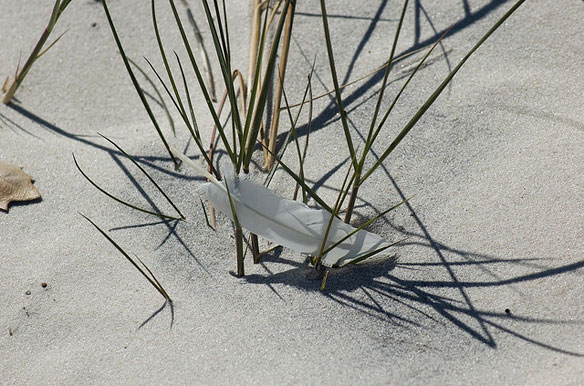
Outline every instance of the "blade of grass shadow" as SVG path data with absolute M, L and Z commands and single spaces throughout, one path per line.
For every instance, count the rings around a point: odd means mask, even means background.
M 418 64 L 410 75 L 397 94 L 391 104 L 386 111 L 372 137 L 370 141 L 366 144 L 367 148 L 368 153 L 371 147 L 371 146 L 375 141 L 379 133 L 386 121 L 393 108 L 408 85 L 418 71 L 423 65 L 429 57 L 433 51 L 441 42 L 448 34 L 451 29 L 448 29 L 432 46 L 430 49 Z
M 170 150 L 169 146 L 148 103 L 136 78 L 132 70 L 116 30 L 108 8 L 106 0 L 102 0 L 103 7 L 111 30 L 127 71 L 143 105 L 147 112 L 166 149 L 168 152 L 174 164 L 175 168 L 179 168 L 177 162 Z
M 355 202 L 362 182 L 360 178 L 363 167 L 367 156 L 371 150 L 371 148 L 393 108 L 396 104 L 403 92 L 415 75 L 425 62 L 435 48 L 448 33 L 451 29 L 448 29 L 429 50 L 419 63 L 403 85 L 400 90 L 396 95 L 393 101 L 382 118 L 376 130 L 373 133 L 373 124 L 370 128 L 363 152 L 359 161 L 359 168 L 351 194 L 345 218 L 345 222 L 349 223 L 350 222 Z M 388 71 L 384 74 L 387 75 Z
M 74 155 L 72 153 L 74 162 L 76 166 L 79 171 L 94 187 L 107 196 L 116 201 L 122 204 L 131 208 L 139 211 L 145 213 L 159 217 L 170 220 L 180 220 L 184 221 L 185 219 L 154 212 L 135 206 L 109 193 L 99 186 L 92 180 L 88 177 L 86 173 L 81 169 Z
M 358 78 L 350 81 L 340 86 L 340 91 L 347 87 L 364 80 L 372 76 L 385 69 L 391 63 L 387 63 L 364 75 Z M 398 57 L 393 60 L 392 65 L 399 61 L 400 61 L 421 51 L 432 45 L 430 43 L 429 45 L 422 47 L 406 53 Z M 314 97 L 313 101 L 320 99 L 329 95 L 336 91 L 333 89 Z M 300 107 L 301 103 L 297 103 L 290 106 L 290 108 Z M 281 109 L 285 109 L 285 107 L 281 107 Z
M 381 87 L 379 93 L 373 116 L 371 122 L 366 143 L 365 145 L 370 144 L 371 138 L 373 134 L 378 115 L 380 110 L 389 74 L 391 72 L 393 59 L 396 49 L 402 27 L 404 18 L 408 3 L 408 0 L 405 0 L 402 11 L 394 38 L 390 53 L 388 60 L 388 65 L 385 69 Z M 362 168 L 365 156 L 362 156 L 362 158 L 359 163 L 358 170 L 360 171 Z M 363 153 L 365 155 L 368 151 L 367 145 L 365 147 Z

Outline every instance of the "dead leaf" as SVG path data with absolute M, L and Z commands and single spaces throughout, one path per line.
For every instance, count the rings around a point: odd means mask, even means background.
M 11 164 L 0 162 L 0 208 L 8 212 L 8 205 L 13 201 L 28 201 L 36 199 L 40 197 L 40 193 L 35 186 L 33 186 L 31 176 L 22 171 L 21 168 Z

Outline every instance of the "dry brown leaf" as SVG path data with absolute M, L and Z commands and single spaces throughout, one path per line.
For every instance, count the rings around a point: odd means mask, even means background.
M 0 209 L 8 211 L 8 205 L 13 201 L 28 201 L 36 199 L 40 197 L 40 194 L 36 187 L 33 186 L 31 176 L 22 171 L 21 168 L 11 164 L 0 162 Z

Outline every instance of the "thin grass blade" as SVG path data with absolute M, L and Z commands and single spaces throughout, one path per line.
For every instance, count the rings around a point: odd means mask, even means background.
M 90 179 L 87 175 L 80 167 L 73 153 L 74 163 L 79 171 L 94 187 L 107 196 L 116 201 L 135 210 L 159 217 L 171 220 L 184 220 L 180 218 L 163 214 L 154 212 L 149 210 L 138 207 L 127 202 L 117 197 L 106 191 L 95 183 L 94 181 Z
M 108 8 L 106 0 L 102 0 L 103 7 L 111 30 L 127 71 L 143 105 L 147 112 L 155 128 L 158 133 L 176 168 L 178 167 L 176 160 L 170 151 L 169 146 L 148 103 L 140 86 L 134 74 L 119 38 Z
M 170 198 L 165 192 L 155 181 L 149 174 L 141 165 L 137 163 L 133 157 L 123 150 L 123 149 L 110 139 L 100 133 L 97 133 L 102 137 L 112 144 L 130 160 L 151 182 L 177 212 L 181 217 L 182 221 L 186 218 L 184 216 L 178 208 Z
M 110 236 L 91 220 L 86 216 L 81 213 L 78 213 L 83 217 L 89 222 L 122 254 L 150 283 L 164 298 L 170 302 L 172 302 L 172 300 L 167 293 L 159 283 L 154 276 L 150 270 L 144 265 L 148 271 L 152 274 L 152 278 L 130 257 Z
M 523 4 L 525 0 L 519 0 L 503 15 L 475 45 L 464 57 L 456 67 L 451 72 L 431 95 L 406 125 L 390 145 L 366 174 L 362 177 L 361 182 L 365 181 L 385 160 L 409 132 L 439 96 L 459 70 L 479 47 L 517 10 L 519 6 Z

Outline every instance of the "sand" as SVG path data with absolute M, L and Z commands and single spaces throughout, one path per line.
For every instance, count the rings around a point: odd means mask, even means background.
M 0 105 L 0 161 L 19 165 L 34 178 L 43 200 L 14 205 L 0 216 L 0 384 L 442 384 L 577 385 L 584 379 L 584 301 L 584 143 L 582 22 L 584 5 L 578 2 L 527 1 L 466 64 L 449 87 L 384 164 L 362 188 L 354 218 L 358 222 L 406 198 L 413 198 L 369 229 L 391 240 L 410 237 L 393 251 L 398 260 L 380 259 L 330 272 L 325 291 L 319 291 L 320 281 L 306 279 L 309 269 L 297 253 L 287 250 L 266 255 L 259 266 L 246 261 L 246 278 L 234 278 L 235 254 L 230 221 L 219 215 L 217 233 L 206 227 L 197 189 L 203 180 L 193 175 L 175 172 L 125 72 L 99 1 L 73 1 L 53 35 L 69 30 L 62 40 L 33 66 L 11 106 Z M 405 92 L 374 147 L 379 155 L 432 91 L 512 3 L 441 1 L 410 4 L 397 52 L 402 54 L 427 45 L 447 28 L 455 26 Z M 344 82 L 366 74 L 385 61 L 399 14 L 399 2 L 334 2 L 328 4 L 339 77 Z M 323 97 L 316 104 L 305 175 L 321 195 L 332 202 L 346 170 L 348 153 L 333 99 Z M 292 101 L 300 101 L 312 60 L 316 54 L 315 94 L 331 88 L 317 2 L 299 2 L 287 76 L 287 94 Z M 40 1 L 1 1 L 0 6 L 0 65 L 2 76 L 13 75 L 20 51 L 25 59 L 45 26 L 51 6 Z M 139 62 L 144 55 L 162 69 L 152 29 L 148 2 L 110 0 L 109 4 L 128 54 Z M 86 173 L 104 188 L 134 203 L 172 214 L 172 209 L 141 173 L 97 133 L 110 137 L 142 163 L 185 213 L 188 222 L 165 223 L 117 204 L 92 187 L 74 167 L 72 152 Z M 381 81 L 379 75 L 343 90 L 356 143 L 366 134 Z M 122 246 L 145 261 L 174 300 L 174 316 L 161 296 L 78 212 L 91 218 Z M 229 5 L 234 66 L 247 71 L 249 2 L 233 1 Z M 393 97 L 422 56 L 418 53 L 397 63 L 388 94 Z M 161 27 L 169 48 L 181 49 L 166 3 L 159 2 Z M 189 136 L 184 126 L 177 123 L 177 137 L 172 136 L 161 108 L 152 104 L 173 145 L 185 150 Z M 209 138 L 212 122 L 198 93 L 195 104 L 203 137 Z M 289 198 L 291 180 L 279 172 L 271 188 Z M 204 24 L 201 5 L 191 2 L 201 28 Z M 211 48 L 210 34 L 203 28 L 206 47 Z M 306 116 L 303 112 L 301 133 L 304 141 Z M 186 152 L 198 155 L 191 142 Z M 292 151 L 286 159 L 296 164 Z M 251 177 L 262 180 L 257 169 Z

